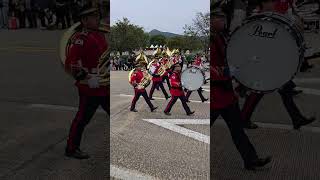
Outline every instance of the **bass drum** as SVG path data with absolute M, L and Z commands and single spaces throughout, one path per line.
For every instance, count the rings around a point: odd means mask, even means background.
M 304 39 L 302 33 L 297 25 L 289 18 L 276 13 L 265 13 L 249 17 L 244 23 L 233 32 L 229 40 L 226 52 L 227 60 L 230 68 L 231 74 L 236 80 L 251 90 L 262 92 L 271 92 L 280 88 L 294 77 L 299 70 L 304 57 L 305 47 Z
M 199 68 L 195 67 L 189 67 L 184 70 L 181 75 L 181 80 L 182 86 L 186 88 L 187 90 L 194 91 L 198 90 L 204 84 L 205 78 L 202 72 Z

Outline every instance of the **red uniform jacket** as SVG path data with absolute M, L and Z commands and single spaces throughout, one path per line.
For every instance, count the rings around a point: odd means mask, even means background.
M 180 73 L 174 72 L 170 75 L 170 78 L 169 76 L 171 87 L 170 92 L 172 96 L 183 96 L 184 94 L 184 92 L 181 84 L 181 80 Z
M 211 45 L 211 49 L 213 50 L 211 54 L 211 75 L 213 83 L 212 93 L 210 94 L 212 101 L 210 104 L 212 110 L 222 109 L 227 107 L 237 102 L 238 99 L 233 90 L 225 90 L 223 87 L 215 86 L 214 83 L 219 81 L 220 82 L 228 82 L 233 81 L 228 73 L 226 73 L 227 67 L 228 69 L 227 64 L 225 60 L 225 53 L 226 41 L 223 35 L 222 34 L 218 34 L 214 39 L 213 43 Z
M 133 86 L 136 82 L 136 84 L 139 84 L 144 77 L 143 71 L 139 70 L 138 70 L 134 72 L 133 72 L 131 76 L 130 82 Z M 144 89 L 139 89 L 136 87 L 134 87 L 134 90 L 137 92 L 142 92 L 146 90 Z
M 292 5 L 293 4 L 293 0 L 276 0 L 275 4 L 275 8 L 274 6 L 276 12 L 283 14 L 286 14 L 288 10 Z
M 153 63 L 150 68 L 155 67 L 155 72 L 154 70 L 153 74 L 157 74 L 159 70 L 160 66 L 161 67 L 160 63 Z M 152 80 L 154 82 L 161 82 L 162 81 L 162 77 L 155 75 L 153 75 Z
M 178 57 L 174 57 L 173 60 L 173 64 L 181 63 L 182 59 L 181 61 L 181 56 L 176 56 Z
M 97 68 L 100 56 L 107 50 L 108 46 L 104 34 L 97 32 L 78 32 L 71 41 L 72 41 L 72 45 L 70 46 L 69 51 L 66 58 L 65 65 L 65 69 L 69 72 L 73 72 L 80 71 L 80 69 L 85 69 L 89 73 L 96 73 Z M 78 81 L 75 83 L 78 88 L 80 94 L 90 96 L 105 96 L 108 94 L 107 90 L 108 90 L 106 86 L 102 86 L 99 88 L 91 88 L 87 85 L 82 84 Z
M 193 65 L 197 66 L 201 66 L 202 62 L 201 58 L 199 57 L 197 58 L 196 58 L 193 64 Z

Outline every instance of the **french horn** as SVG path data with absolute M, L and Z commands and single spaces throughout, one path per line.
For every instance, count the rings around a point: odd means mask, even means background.
M 81 23 L 79 22 L 77 23 L 76 23 L 65 32 L 62 37 L 60 41 L 60 47 L 59 52 L 61 64 L 64 67 L 67 55 L 68 55 L 70 46 L 72 45 L 72 40 L 76 33 L 80 31 L 81 31 Z M 99 78 L 99 84 L 102 86 L 106 86 L 110 85 L 110 61 L 109 57 L 110 53 L 108 48 L 104 53 L 100 56 L 99 61 L 97 68 L 97 74 Z M 105 33 L 106 37 L 108 32 L 110 32 L 109 27 L 109 25 L 101 23 L 99 28 L 97 29 L 89 29 L 91 30 L 100 32 Z M 87 80 L 83 80 L 79 82 L 82 84 L 88 84 Z

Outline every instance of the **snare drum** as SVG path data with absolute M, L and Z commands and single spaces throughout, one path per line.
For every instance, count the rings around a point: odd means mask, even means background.
M 304 57 L 305 45 L 303 36 L 298 27 L 292 19 L 276 13 L 264 13 L 249 17 L 244 23 L 233 32 L 227 46 L 226 54 L 231 73 L 235 78 L 239 82 L 248 88 L 255 91 L 270 92 L 280 88 L 294 77 L 299 70 Z
M 198 90 L 204 83 L 205 78 L 201 70 L 197 67 L 192 66 L 188 68 L 187 68 L 182 72 L 181 76 L 181 80 L 182 86 L 186 88 L 187 90 L 192 91 Z

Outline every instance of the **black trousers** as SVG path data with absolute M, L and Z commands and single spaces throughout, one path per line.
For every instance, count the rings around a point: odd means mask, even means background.
M 202 93 L 202 88 L 200 87 L 197 91 L 199 96 L 201 99 L 202 102 L 203 100 L 204 102 L 205 98 Z M 188 101 L 189 99 L 189 98 L 193 91 L 189 91 L 186 93 L 186 97 Z
M 163 76 L 163 78 L 162 82 L 166 81 L 166 82 L 170 91 L 171 87 L 168 75 L 167 76 Z
M 29 24 L 29 28 L 37 28 L 37 23 L 36 12 L 33 10 L 28 10 L 27 9 L 26 14 Z
M 155 89 L 160 87 L 165 97 L 165 98 L 169 98 L 169 96 L 164 87 L 162 81 L 156 82 L 157 81 L 153 81 L 152 86 L 150 90 L 149 96 L 150 98 L 151 99 L 153 95 Z
M 80 146 L 81 140 L 84 129 L 88 123 L 89 123 L 99 106 L 101 105 L 104 110 L 110 115 L 109 97 L 107 96 L 90 96 L 80 95 L 80 99 L 79 108 L 77 113 L 76 116 L 72 122 L 71 127 L 69 132 L 69 136 L 67 142 L 67 151 L 72 152 L 76 150 L 76 149 L 81 147 Z
M 211 118 L 210 127 L 211 129 L 216 119 L 221 115 L 228 127 L 231 134 L 232 140 L 241 156 L 243 160 L 245 165 L 248 165 L 258 158 L 255 148 L 254 148 L 244 130 L 241 121 L 239 104 L 237 103 L 223 109 L 215 110 L 211 111 Z M 211 136 L 210 141 L 210 148 L 215 148 L 214 139 L 212 134 Z M 211 154 L 209 155 L 212 157 L 215 155 Z M 211 164 L 210 166 L 212 167 L 215 165 Z M 215 162 L 209 161 L 213 164 Z M 212 152 L 214 151 L 209 151 Z
M 172 97 L 167 106 L 164 112 L 170 112 L 173 106 L 176 102 L 179 98 L 181 102 L 183 106 L 183 107 L 187 114 L 191 113 L 191 111 L 188 105 L 187 104 L 187 100 L 185 95 L 181 96 L 172 96 Z
M 144 96 L 143 97 L 151 110 L 154 107 L 149 98 L 147 94 L 146 90 L 139 92 L 135 90 L 135 94 L 131 104 L 131 106 L 130 110 L 136 109 L 135 108 L 136 104 L 140 97 L 140 96 Z
M 25 28 L 26 26 L 26 20 L 25 22 L 26 18 L 26 12 L 24 11 L 17 11 L 17 13 L 19 21 L 20 27 L 18 28 Z
M 281 97 L 283 103 L 288 113 L 291 118 L 293 125 L 297 124 L 301 119 L 301 118 L 305 118 L 304 117 L 298 108 L 293 99 L 293 95 L 291 93 L 292 89 L 296 86 L 294 82 L 290 81 L 279 90 L 278 91 Z M 246 100 L 241 112 L 242 116 L 242 120 L 243 119 L 245 123 L 249 123 L 252 115 L 256 107 L 263 97 L 265 95 L 262 93 L 251 93 Z
M 56 12 L 57 20 L 56 24 L 58 28 L 59 23 L 63 24 L 62 25 L 62 29 L 66 29 L 64 28 L 72 26 L 71 25 L 71 21 L 70 17 L 69 12 L 68 12 L 66 7 L 60 7 L 62 8 L 57 8 Z
M 40 21 L 42 27 L 46 27 L 45 20 L 45 13 L 43 9 L 41 9 L 38 14 Z

